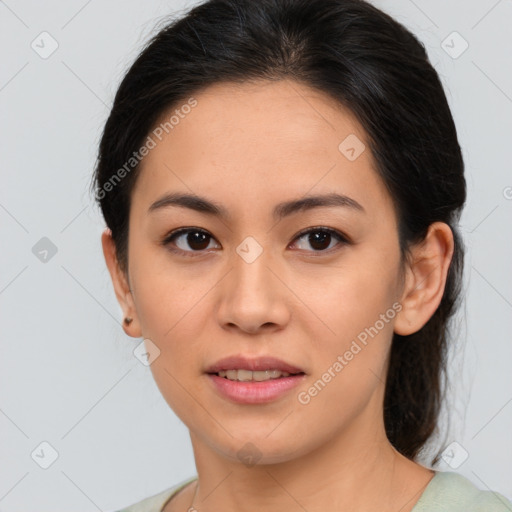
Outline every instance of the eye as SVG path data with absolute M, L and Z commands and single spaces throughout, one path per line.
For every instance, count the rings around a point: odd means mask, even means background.
M 350 243 L 347 237 L 335 230 L 324 227 L 316 227 L 305 230 L 298 234 L 295 240 L 299 240 L 301 246 L 300 249 L 306 249 L 308 244 L 315 249 L 313 252 L 326 252 L 332 249 L 331 243 L 333 239 L 338 241 L 338 245 L 345 245 Z
M 170 248 L 174 251 L 184 253 L 189 253 L 200 252 L 208 249 L 209 243 L 213 238 L 210 234 L 203 230 L 198 228 L 182 228 L 170 233 L 162 242 L 163 246 L 173 245 L 177 246 L 177 250 Z M 193 250 L 187 250 L 187 245 Z
M 176 248 L 170 247 L 172 251 L 180 253 L 187 253 L 188 257 L 212 248 L 209 243 L 215 239 L 206 231 L 199 228 L 181 228 L 172 232 L 163 240 L 162 245 L 167 246 L 175 246 Z M 341 233 L 330 228 L 322 227 L 313 227 L 301 232 L 293 239 L 299 241 L 300 249 L 309 250 L 305 247 L 308 243 L 313 248 L 313 252 L 330 252 L 333 247 L 332 242 L 336 240 L 339 242 L 333 246 L 350 244 L 349 239 Z

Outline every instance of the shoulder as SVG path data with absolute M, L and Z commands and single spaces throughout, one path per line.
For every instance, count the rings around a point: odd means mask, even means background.
M 198 477 L 194 477 L 188 479 L 185 481 L 175 485 L 159 493 L 146 498 L 138 502 L 115 512 L 161 512 L 161 510 L 167 501 L 189 483 L 196 479 Z
M 413 509 L 412 512 L 512 512 L 512 502 L 502 495 L 496 492 L 488 490 L 481 490 L 474 485 L 469 479 L 455 472 L 444 472 L 438 471 L 429 483 Z

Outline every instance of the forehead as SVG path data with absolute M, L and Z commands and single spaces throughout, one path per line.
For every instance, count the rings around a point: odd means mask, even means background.
M 362 140 L 366 138 L 364 131 L 350 110 L 324 93 L 300 83 L 289 80 L 259 81 L 240 84 L 228 83 L 219 83 L 208 87 L 194 96 L 198 104 L 172 130 L 173 134 L 197 145 L 209 146 L 210 154 L 228 152 L 235 155 L 241 152 L 262 158 L 269 153 L 273 158 L 282 153 L 283 146 L 295 151 L 282 156 L 288 160 L 305 152 L 337 149 L 341 136 L 354 133 Z M 163 122 L 169 118 L 169 111 L 161 117 Z M 259 149 L 264 143 L 266 152 L 262 153 Z M 180 110 L 179 103 L 170 111 Z M 189 137 L 194 130 L 194 141 Z
M 276 203 L 284 198 L 301 196 L 311 193 L 328 193 L 334 191 L 352 196 L 359 202 L 389 202 L 383 184 L 375 171 L 365 132 L 351 111 L 322 92 L 294 81 L 282 80 L 239 84 L 221 83 L 210 86 L 194 96 L 195 107 L 180 109 L 180 103 L 164 113 L 158 124 L 162 127 L 174 115 L 174 123 L 161 132 L 160 139 L 153 137 L 157 144 L 142 161 L 134 201 L 142 201 L 146 204 L 165 192 L 177 190 L 213 196 L 224 202 L 235 202 L 238 198 L 241 207 L 273 197 Z M 347 145 L 361 153 L 354 160 L 353 153 L 346 153 Z

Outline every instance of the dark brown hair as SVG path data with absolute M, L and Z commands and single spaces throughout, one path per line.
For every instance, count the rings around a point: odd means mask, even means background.
M 122 80 L 103 132 L 92 186 L 107 225 L 111 230 L 121 268 L 126 271 L 128 264 L 127 244 L 131 193 L 138 175 L 138 165 L 132 158 L 164 113 L 206 87 L 219 82 L 241 83 L 253 80 L 293 79 L 327 94 L 351 110 L 365 129 L 378 172 L 393 199 L 398 218 L 400 247 L 403 261 L 414 243 L 423 240 L 431 223 L 441 221 L 449 224 L 454 235 L 455 249 L 441 303 L 425 326 L 410 336 L 393 335 L 384 405 L 384 421 L 388 438 L 397 450 L 411 459 L 415 458 L 436 429 L 443 393 L 450 319 L 458 305 L 462 280 L 464 248 L 457 227 L 466 196 L 463 160 L 453 119 L 438 75 L 430 63 L 423 44 L 401 24 L 367 2 L 358 0 L 209 0 L 193 8 L 185 15 L 170 22 L 150 40 Z

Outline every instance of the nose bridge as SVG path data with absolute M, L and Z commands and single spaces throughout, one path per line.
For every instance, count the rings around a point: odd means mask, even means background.
M 252 236 L 247 236 L 236 248 L 233 257 L 233 264 L 234 266 L 232 279 L 236 294 L 242 296 L 246 295 L 261 298 L 259 295 L 267 295 L 267 300 L 277 292 L 269 289 L 276 283 L 270 283 L 271 269 L 272 264 L 271 249 L 267 246 L 265 247 Z
M 219 312 L 219 321 L 223 324 L 236 324 L 240 328 L 247 331 L 253 332 L 266 323 L 281 325 L 288 320 L 289 314 L 285 301 L 283 285 L 275 275 L 279 271 L 275 268 L 275 260 L 272 256 L 272 250 L 259 243 L 254 237 L 248 236 L 236 247 L 231 260 L 232 269 L 222 290 Z

